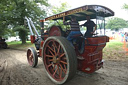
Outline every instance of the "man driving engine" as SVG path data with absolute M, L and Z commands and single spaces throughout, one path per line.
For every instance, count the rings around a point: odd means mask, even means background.
M 86 26 L 87 28 L 87 30 L 85 34 L 84 33 L 84 37 L 92 37 L 92 36 L 95 31 L 97 26 L 96 25 L 93 21 L 90 20 L 90 16 L 87 15 L 86 17 L 87 21 L 88 22 L 86 22 L 80 26 Z M 93 30 L 93 28 L 94 28 L 94 29 Z

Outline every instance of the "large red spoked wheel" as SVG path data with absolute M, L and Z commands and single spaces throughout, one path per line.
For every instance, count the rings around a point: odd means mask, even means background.
M 44 65 L 46 72 L 51 80 L 57 84 L 62 84 L 69 80 L 75 75 L 77 68 L 77 60 L 76 55 L 74 50 L 70 44 L 67 40 L 67 39 L 63 37 L 58 36 L 54 37 L 56 36 L 52 37 L 48 37 L 44 43 L 43 46 L 43 57 L 42 57 Z
M 30 48 L 28 48 L 27 53 L 27 59 L 30 66 L 35 67 L 36 67 L 38 62 L 38 58 L 36 50 L 32 47 Z

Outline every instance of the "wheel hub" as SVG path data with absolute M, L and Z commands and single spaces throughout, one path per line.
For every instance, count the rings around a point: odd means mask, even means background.
M 54 64 L 59 63 L 60 59 L 56 56 L 53 57 L 53 62 Z

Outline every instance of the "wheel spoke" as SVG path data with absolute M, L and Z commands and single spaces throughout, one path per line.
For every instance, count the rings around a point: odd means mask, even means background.
M 61 78 L 62 80 L 62 70 L 60 65 L 60 68 L 58 64 L 58 69 L 59 67 L 58 71 L 60 80 Z
M 66 60 L 67 60 L 65 56 L 63 59 Z
M 53 53 L 50 49 L 49 51 L 52 55 L 53 56 L 55 55 Z
M 62 53 L 59 57 L 61 58 L 62 57 L 66 54 L 64 53 Z
M 57 54 L 56 49 L 58 49 L 55 42 L 54 40 L 53 45 L 55 56 Z
M 60 62 L 64 64 L 66 64 L 68 63 L 61 60 Z
M 54 63 L 53 72 L 54 70 L 56 65 Z
M 55 41 L 53 41 L 53 44 L 56 49 L 57 47 L 55 43 Z
M 31 56 L 29 56 L 29 60 L 32 60 L 33 59 L 33 55 Z
M 48 68 L 52 66 L 54 64 L 50 64 L 49 63 Z
M 58 69 L 58 65 L 54 73 L 53 72 L 53 76 L 54 76 L 59 68 Z
M 54 51 L 52 51 L 56 54 L 55 55 L 57 54 L 56 51 L 55 47 L 53 46 Z
M 60 69 L 58 65 L 57 64 L 58 70 L 58 74 L 60 74 Z
M 50 46 L 46 46 L 52 51 L 54 51 Z
M 57 53 L 58 54 L 60 50 L 60 45 L 59 45 Z
M 53 59 L 49 59 L 49 61 L 53 61 Z
M 67 69 L 65 65 L 64 64 L 64 69 Z
M 48 55 L 44 55 L 47 57 L 53 57 L 55 56 Z
M 31 52 L 30 56 L 33 56 Z
M 60 69 L 60 73 L 59 76 L 61 80 L 62 78 L 62 69 Z M 60 68 L 61 68 L 61 67 L 60 66 Z
M 60 63 L 59 66 L 60 66 L 62 71 L 66 74 L 66 71 L 65 70 L 68 70 L 66 69 L 64 70 L 62 66 Z

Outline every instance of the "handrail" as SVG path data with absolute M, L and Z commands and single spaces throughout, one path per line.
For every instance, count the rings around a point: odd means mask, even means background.
M 35 25 L 34 25 L 32 20 L 30 19 L 32 18 L 29 18 L 31 26 L 33 27 L 35 31 L 37 36 L 39 37 L 40 36 L 37 30 L 36 29 Z
M 27 21 L 28 25 L 31 35 L 35 35 L 34 34 L 31 27 L 29 19 L 26 17 L 25 18 Z
M 32 28 L 33 28 L 38 38 L 40 36 L 37 30 L 36 29 L 35 25 L 34 25 L 32 20 L 30 19 L 32 18 L 29 18 L 25 17 L 26 21 L 27 19 L 29 29 L 32 36 L 33 35 L 35 34 L 33 33 Z

